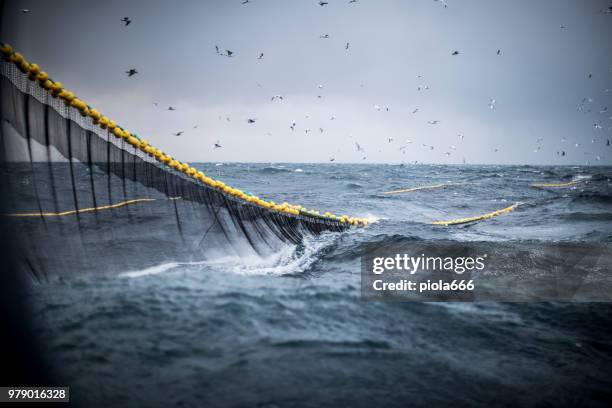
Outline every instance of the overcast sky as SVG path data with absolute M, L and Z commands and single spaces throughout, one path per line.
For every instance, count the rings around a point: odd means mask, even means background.
M 243 6 L 242 0 L 193 1 L 6 1 L 3 6 L 0 39 L 9 43 L 92 106 L 181 160 L 192 161 L 309 162 L 383 162 L 468 163 L 582 164 L 612 164 L 612 147 L 605 144 L 612 136 L 612 14 L 602 13 L 612 2 L 592 0 L 495 1 L 447 0 L 448 7 L 434 0 L 393 1 L 389 0 L 331 0 L 323 7 L 317 1 L 251 0 Z M 234 52 L 231 58 L 216 54 L 215 47 Z M 124 72 L 133 67 L 140 73 L 130 78 Z M 126 28 L 120 20 L 126 15 L 133 21 Z M 588 98 L 581 113 L 577 108 L 583 98 Z M 271 101 L 278 93 L 285 99 Z M 224 147 L 212 149 L 217 140 Z M 366 151 L 357 151 L 355 141 Z M 171 135 L 184 130 L 181 137 Z

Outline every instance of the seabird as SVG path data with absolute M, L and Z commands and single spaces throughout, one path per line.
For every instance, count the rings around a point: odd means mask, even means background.
M 231 57 L 233 56 L 233 52 L 229 50 L 224 50 L 226 51 L 226 55 L 227 57 Z
M 271 101 L 274 101 L 276 99 L 283 100 L 283 96 L 281 95 L 274 95 L 271 99 Z
M 456 56 L 454 55 L 459 55 L 459 51 L 455 50 L 456 51 L 453 51 L 451 55 Z
M 496 100 L 494 99 L 490 99 L 489 106 L 489 107 L 492 111 L 495 107 Z
M 325 35 L 321 35 L 320 38 L 327 39 L 329 38 L 329 34 L 323 34 Z
M 358 142 L 355 142 L 355 144 L 358 152 L 359 151 L 360 151 L 364 152 L 365 150 L 360 146 Z
M 21 9 L 21 12 L 24 14 L 30 13 L 32 11 L 29 9 Z
M 128 77 L 134 76 L 132 75 L 138 74 L 138 71 L 134 68 L 132 68 L 127 71 L 124 72 L 128 75 Z
M 175 136 L 181 136 L 184 132 L 185 131 L 180 131 L 172 134 Z
M 419 110 L 419 108 L 415 108 L 412 112 L 412 114 L 414 114 L 418 112 Z
M 441 123 L 437 120 L 432 120 L 434 121 L 428 121 L 428 124 L 435 125 Z
M 320 0 L 318 4 L 321 6 L 324 6 L 328 4 L 328 2 L 321 1 Z
M 218 45 L 215 45 L 215 49 L 217 54 L 221 53 L 220 52 Z
M 290 128 L 293 132 L 295 129 L 296 123 L 294 120 L 290 126 Z
M 128 26 L 131 22 L 132 21 L 128 18 L 130 17 L 122 17 L 124 18 L 120 20 L 120 21 L 124 22 L 124 26 Z
M 263 51 L 258 57 L 258 59 L 263 59 L 264 55 Z
M 257 119 L 255 118 L 248 118 L 247 121 L 247 123 L 251 124 L 255 123 Z
M 170 111 L 174 111 L 177 109 L 171 106 L 169 106 L 167 110 Z
M 219 141 L 218 141 L 214 143 L 213 146 L 214 149 L 221 148 L 223 147 L 221 146 Z
M 348 41 L 345 46 L 345 50 L 348 50 L 350 46 L 350 44 Z

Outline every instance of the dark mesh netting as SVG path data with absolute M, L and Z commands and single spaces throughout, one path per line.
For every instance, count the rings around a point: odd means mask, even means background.
M 4 201 L 3 215 L 17 234 L 20 265 L 38 279 L 46 280 L 51 274 L 73 274 L 90 271 L 112 271 L 130 268 L 142 268 L 172 257 L 193 260 L 202 260 L 215 255 L 240 254 L 246 252 L 262 254 L 277 250 L 286 243 L 299 244 L 305 235 L 346 229 L 347 225 L 329 219 L 281 213 L 252 204 L 197 181 L 162 164 L 110 132 L 95 125 L 90 117 L 83 117 L 78 110 L 54 97 L 10 62 L 2 60 L 0 67 L 1 115 L 0 154 Z M 99 259 L 103 252 L 106 263 L 90 263 L 89 259 Z

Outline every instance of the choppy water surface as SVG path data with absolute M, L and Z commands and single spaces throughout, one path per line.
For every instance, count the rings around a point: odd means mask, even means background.
M 520 240 L 609 242 L 612 238 L 612 168 L 554 167 L 242 164 L 226 165 L 203 164 L 199 167 L 229 184 L 278 202 L 286 201 L 336 213 L 370 217 L 376 221 L 370 227 L 339 234 L 325 234 L 266 257 L 237 258 L 229 255 L 201 262 L 169 256 L 151 266 L 102 274 L 75 276 L 32 287 L 30 296 L 38 334 L 75 398 L 90 406 L 263 406 L 268 407 L 486 405 L 573 405 L 612 398 L 611 308 L 608 304 L 386 303 L 360 301 L 359 255 L 367 243 L 397 243 L 403 240 Z M 426 222 L 477 215 L 518 203 L 522 203 L 514 212 L 484 222 L 447 228 L 432 226 Z M 380 195 L 382 191 L 449 182 L 448 188 L 388 196 Z M 579 179 L 576 187 L 551 190 L 528 188 L 531 182 L 564 182 Z M 152 245 L 147 236 L 141 236 L 141 245 Z M 105 262 L 104 253 L 90 262 Z

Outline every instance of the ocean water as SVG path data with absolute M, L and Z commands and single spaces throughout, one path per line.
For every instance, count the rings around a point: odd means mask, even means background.
M 88 252 L 87 263 L 109 265 L 103 274 L 77 271 L 29 287 L 27 294 L 37 337 L 63 383 L 70 385 L 72 398 L 86 406 L 200 407 L 457 406 L 605 406 L 612 396 L 612 306 L 601 303 L 406 303 L 366 302 L 360 299 L 360 256 L 366 245 L 398 243 L 417 240 L 490 241 L 513 240 L 603 242 L 612 241 L 612 167 L 461 166 L 413 165 L 226 164 L 205 163 L 195 165 L 210 175 L 263 198 L 301 204 L 309 208 L 370 218 L 374 222 L 367 228 L 307 237 L 301 245 L 282 245 L 271 254 L 237 256 L 232 250 L 201 258 L 165 250 L 146 258 L 138 248 L 155 249 L 166 230 L 162 213 L 148 212 L 146 219 L 130 218 L 131 222 L 157 224 L 161 230 L 130 236 L 130 266 L 115 267 L 110 249 Z M 515 204 L 521 203 L 514 212 L 481 222 L 451 227 L 432 226 L 428 222 L 477 215 Z M 102 235 L 112 234 L 115 244 L 123 242 L 119 222 L 109 217 L 98 226 Z M 387 196 L 380 192 L 448 182 L 447 188 Z M 555 183 L 579 180 L 577 186 L 546 190 L 530 188 L 529 183 Z

